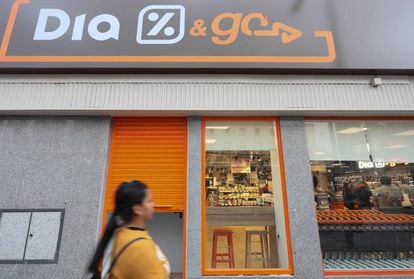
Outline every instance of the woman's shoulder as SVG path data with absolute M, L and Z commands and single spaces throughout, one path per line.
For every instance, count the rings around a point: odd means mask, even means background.
M 152 254 L 156 254 L 157 250 L 155 242 L 152 239 L 148 234 L 140 234 L 124 242 L 124 243 L 121 247 L 125 246 L 125 245 L 131 241 L 133 241 L 125 251 L 125 253 L 124 251 L 125 257 L 130 258 L 131 261 L 140 260 L 141 260 L 147 256 L 145 255 Z
M 154 241 L 150 238 L 144 238 L 140 239 L 131 244 L 131 250 L 136 250 L 134 251 L 141 250 L 144 252 L 148 250 L 154 250 L 156 249 Z
M 152 239 L 146 230 L 135 230 L 127 228 L 119 228 L 116 234 L 115 241 L 115 242 L 118 249 L 128 244 L 129 242 L 134 241 L 134 242 L 130 244 L 132 248 L 133 247 L 138 247 L 151 245 L 151 243 L 153 243 Z

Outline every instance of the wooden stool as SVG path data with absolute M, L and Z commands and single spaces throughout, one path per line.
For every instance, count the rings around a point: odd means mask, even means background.
M 233 245 L 232 230 L 226 229 L 217 229 L 213 231 L 213 236 L 212 257 L 212 268 L 216 268 L 216 264 L 219 263 L 227 263 L 229 264 L 229 268 L 235 268 Z M 218 238 L 221 237 L 226 237 L 227 241 L 227 253 L 219 253 L 218 250 Z
M 268 238 L 268 234 L 267 230 L 246 230 L 246 241 L 245 248 L 246 246 L 245 259 L 245 267 L 250 269 L 252 260 L 257 261 L 261 261 L 264 268 L 269 267 L 270 263 L 269 262 L 269 253 Z M 257 243 L 260 242 L 260 251 L 252 251 L 252 243 Z M 258 236 L 260 240 L 254 240 L 253 237 Z

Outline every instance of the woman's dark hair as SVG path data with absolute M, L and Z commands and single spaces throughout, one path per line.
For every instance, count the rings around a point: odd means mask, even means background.
M 93 257 L 90 263 L 88 268 L 89 272 L 95 274 L 99 274 L 98 265 L 103 256 L 103 254 L 116 229 L 124 223 L 129 221 L 133 215 L 132 207 L 137 204 L 142 204 L 147 194 L 147 185 L 140 181 L 134 180 L 121 183 L 117 190 L 115 197 L 115 210 L 107 224 L 103 235 L 97 247 Z

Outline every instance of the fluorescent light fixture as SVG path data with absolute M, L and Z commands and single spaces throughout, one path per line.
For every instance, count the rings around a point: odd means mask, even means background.
M 407 131 L 395 134 L 392 135 L 396 136 L 413 136 L 414 134 L 414 130 L 409 130 Z
M 339 134 L 353 134 L 364 131 L 368 130 L 368 128 L 355 127 L 351 127 L 337 132 Z
M 366 143 L 362 143 L 362 144 L 353 145 L 354 148 L 362 148 L 366 147 Z
M 225 130 L 229 129 L 229 126 L 206 126 L 206 129 L 212 129 L 221 130 Z
M 216 139 L 206 139 L 205 142 L 207 144 L 214 144 L 216 141 Z
M 316 153 L 315 151 L 315 155 L 323 155 L 326 153 L 324 152 L 317 151 Z
M 407 146 L 405 145 L 394 145 L 390 146 L 386 146 L 385 148 L 390 149 L 397 149 L 402 148 Z

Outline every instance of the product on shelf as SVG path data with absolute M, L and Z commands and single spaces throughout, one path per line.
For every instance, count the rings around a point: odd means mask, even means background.
M 217 191 L 210 191 L 210 192 L 207 198 L 208 204 L 210 206 L 223 206 L 221 207 L 236 206 L 273 206 L 273 198 L 272 194 L 268 193 L 264 194 L 260 194 L 259 186 L 233 185 L 235 186 L 221 186 L 217 187 Z

